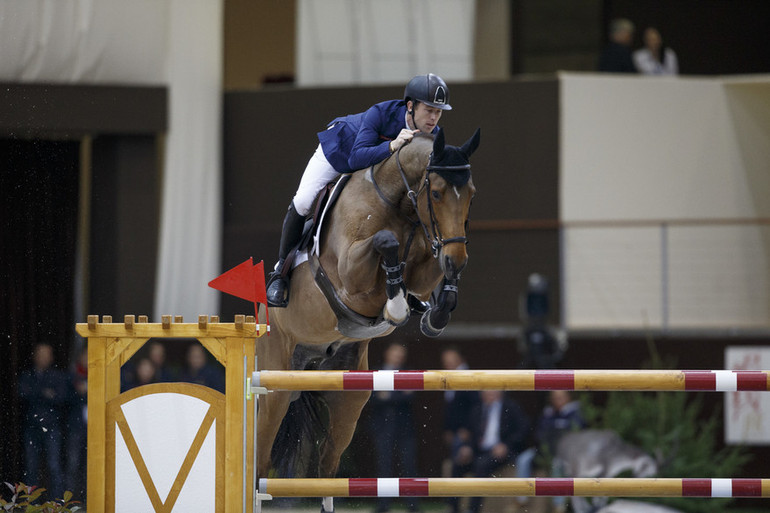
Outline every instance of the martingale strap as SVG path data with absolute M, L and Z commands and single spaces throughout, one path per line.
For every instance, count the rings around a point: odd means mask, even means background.
M 310 253 L 308 257 L 310 267 L 316 283 L 328 302 L 338 321 L 337 328 L 341 334 L 348 337 L 361 339 L 377 337 L 392 329 L 392 325 L 381 316 L 374 318 L 365 316 L 348 307 L 340 298 L 322 266 L 317 255 Z

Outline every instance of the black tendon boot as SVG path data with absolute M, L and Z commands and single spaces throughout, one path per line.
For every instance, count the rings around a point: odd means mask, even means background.
M 270 273 L 267 285 L 267 298 L 269 306 L 278 307 L 286 307 L 288 304 L 288 271 L 284 273 L 283 267 L 286 259 L 290 252 L 300 241 L 305 220 L 305 216 L 298 213 L 292 201 L 284 220 L 279 249 L 279 259 L 274 271 Z

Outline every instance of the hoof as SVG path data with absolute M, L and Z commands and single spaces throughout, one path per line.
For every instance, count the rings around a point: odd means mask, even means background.
M 443 333 L 444 328 L 437 329 L 431 326 L 430 320 L 431 308 L 423 314 L 421 318 L 420 325 L 421 332 L 425 335 L 429 337 L 437 337 Z

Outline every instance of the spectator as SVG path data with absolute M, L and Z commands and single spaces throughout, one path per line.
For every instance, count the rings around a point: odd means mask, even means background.
M 166 355 L 165 346 L 159 340 L 154 340 L 148 343 L 148 359 L 154 364 L 155 370 L 155 374 L 154 381 L 161 383 L 169 382 L 173 381 L 173 376 L 166 364 Z
M 205 350 L 201 344 L 192 344 L 188 349 L 186 358 L 187 364 L 187 368 L 183 373 L 181 377 L 181 381 L 195 383 L 212 388 L 222 393 L 225 393 L 225 383 L 222 371 L 214 366 L 208 363 L 208 358 Z
M 572 399 L 570 392 L 562 390 L 555 390 L 550 392 L 549 399 L 550 405 L 545 408 L 536 428 L 535 436 L 543 452 L 547 452 L 548 456 L 552 457 L 555 453 L 558 442 L 562 435 L 568 432 L 585 429 L 586 423 L 582 416 L 580 408 L 580 402 Z
M 149 358 L 145 357 L 140 359 L 136 364 L 136 378 L 133 387 L 137 387 L 151 384 L 156 382 L 156 368 L 152 361 Z
M 66 462 L 65 466 L 66 484 L 66 489 L 72 491 L 76 497 L 85 497 L 85 471 L 87 432 L 87 382 L 88 364 L 87 349 L 83 348 L 70 371 L 70 379 L 71 389 L 66 418 Z
M 444 440 L 450 451 L 450 460 L 454 461 L 456 453 L 460 446 L 469 443 L 471 436 L 471 413 L 479 402 L 479 394 L 475 391 L 462 391 L 446 390 L 444 394 L 445 405 L 444 426 Z M 468 370 L 468 365 L 457 347 L 448 347 L 442 351 L 441 356 L 442 367 L 446 370 Z
M 532 476 L 532 468 L 538 455 L 548 461 L 553 461 L 557 445 L 561 437 L 566 433 L 583 429 L 587 426 L 581 414 L 579 401 L 573 401 L 570 392 L 561 390 L 554 390 L 549 393 L 549 405 L 545 407 L 538 421 L 535 431 L 535 446 L 528 449 L 520 454 L 516 461 L 518 477 L 523 478 L 528 478 Z M 553 497 L 554 511 L 565 511 L 565 499 L 561 497 Z M 560 469 L 552 465 L 550 471 L 551 477 L 561 477 L 562 473 Z
M 42 484 L 39 475 L 42 452 L 44 452 L 49 482 L 46 487 L 53 497 L 62 497 L 64 490 L 63 473 L 60 459 L 62 450 L 62 431 L 61 426 L 63 410 L 70 395 L 70 387 L 68 377 L 66 373 L 53 367 L 54 358 L 52 345 L 46 343 L 38 343 L 33 350 L 33 368 L 23 372 L 19 379 L 19 395 L 25 407 L 25 416 L 23 424 L 23 439 L 26 465 L 24 481 L 28 484 Z
M 372 393 L 371 401 L 371 425 L 377 457 L 377 471 L 379 477 L 416 477 L 415 457 L 416 451 L 416 434 L 412 406 L 414 393 L 410 391 L 380 391 Z M 403 370 L 407 358 L 407 349 L 399 343 L 391 343 L 384 352 L 382 370 Z M 383 496 L 377 500 L 376 512 L 389 512 L 391 499 Z M 408 511 L 419 511 L 419 501 L 412 497 L 407 500 Z M 394 467 L 394 456 L 399 460 Z
M 463 475 L 471 471 L 475 477 L 490 477 L 501 467 L 511 464 L 524 448 L 530 426 L 529 421 L 517 403 L 505 397 L 503 392 L 498 390 L 485 390 L 481 392 L 481 404 L 476 407 L 473 414 L 472 437 L 471 443 L 461 446 L 457 453 L 453 475 Z M 473 497 L 469 509 L 474 513 L 480 512 L 482 497 Z M 457 511 L 459 503 L 456 498 L 452 502 L 453 513 Z
M 613 19 L 610 24 L 609 33 L 609 41 L 600 54 L 598 70 L 602 72 L 633 73 L 638 73 L 633 62 L 631 48 L 635 28 L 633 23 L 629 20 L 624 18 Z
M 662 38 L 658 30 L 653 27 L 648 27 L 643 34 L 643 42 L 644 46 L 633 53 L 633 61 L 635 66 L 640 73 L 647 75 L 678 75 L 678 62 L 676 54 L 671 48 L 664 47 Z

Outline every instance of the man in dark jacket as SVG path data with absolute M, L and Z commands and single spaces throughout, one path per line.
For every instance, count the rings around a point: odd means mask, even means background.
M 631 73 L 637 73 L 637 70 L 633 62 L 631 49 L 635 27 L 631 21 L 623 18 L 613 20 L 610 24 L 609 33 L 609 42 L 600 55 L 598 70 L 604 72 Z
M 61 458 L 62 450 L 62 422 L 63 408 L 71 398 L 71 390 L 67 374 L 63 371 L 53 367 L 54 357 L 52 345 L 46 343 L 39 343 L 34 347 L 32 369 L 23 372 L 19 379 L 19 395 L 25 406 L 24 428 L 23 437 L 26 469 L 25 474 L 25 484 L 41 485 L 39 473 L 42 453 L 45 453 L 49 482 L 47 487 L 52 497 L 62 497 L 64 490 Z
M 284 220 L 279 249 L 279 259 L 267 283 L 267 298 L 270 306 L 285 307 L 288 303 L 288 280 L 280 273 L 285 260 L 292 249 L 299 243 L 305 220 L 319 191 L 328 183 L 334 181 L 340 173 L 349 173 L 369 167 L 382 161 L 412 139 L 417 132 L 433 134 L 438 130 L 438 122 L 444 110 L 451 110 L 448 88 L 442 77 L 429 73 L 413 77 L 405 88 L 404 100 L 391 100 L 376 104 L 364 112 L 334 119 L 324 131 L 318 133 L 319 145 L 307 165 Z
M 530 426 L 529 420 L 516 402 L 506 398 L 502 391 L 484 389 L 481 393 L 481 404 L 476 407 L 472 415 L 472 442 L 461 447 L 456 456 L 454 464 L 453 475 L 462 475 L 470 471 L 477 477 L 489 477 L 502 466 L 512 463 L 518 454 L 524 449 Z M 471 501 L 471 511 L 477 513 L 481 507 L 482 497 L 474 497 Z M 453 504 L 453 510 L 457 510 L 456 500 Z
M 480 401 L 478 391 L 464 391 L 446 390 L 444 394 L 444 441 L 450 452 L 450 456 L 453 461 L 460 446 L 468 443 L 471 438 L 471 414 Z M 442 350 L 441 357 L 442 367 L 446 370 L 468 370 L 468 365 L 458 348 L 451 346 Z

